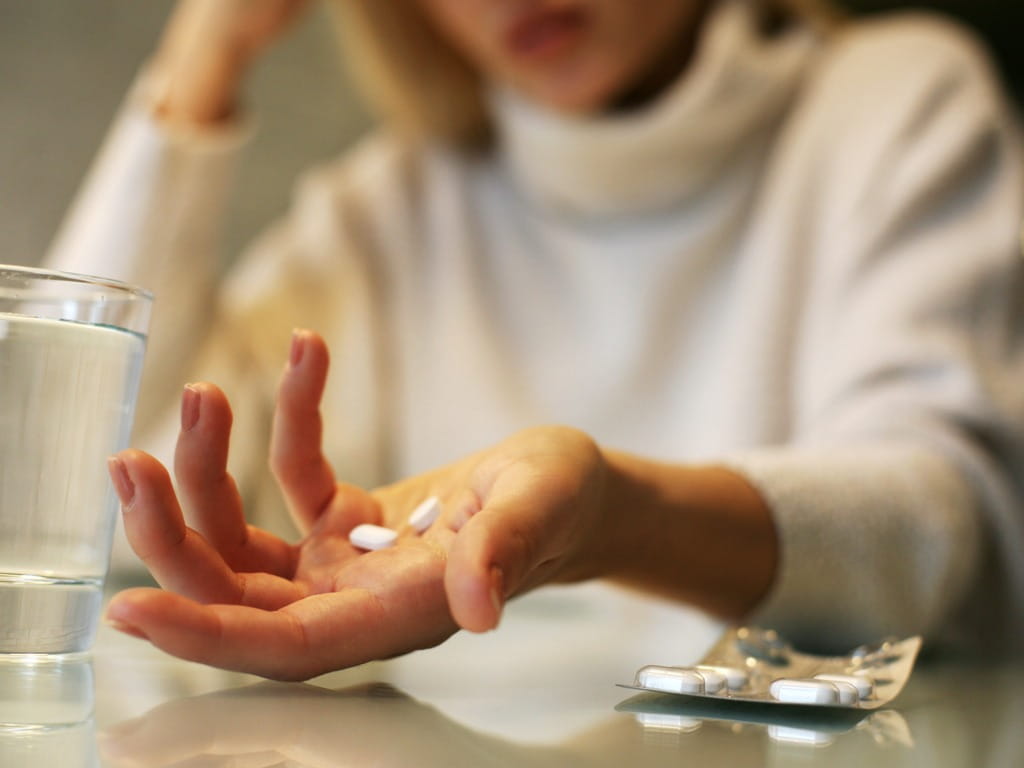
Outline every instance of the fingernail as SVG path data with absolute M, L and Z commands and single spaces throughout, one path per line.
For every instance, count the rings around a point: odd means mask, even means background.
M 186 384 L 183 390 L 181 408 L 181 427 L 182 431 L 188 431 L 192 429 L 198 421 L 200 413 L 201 397 L 200 392 L 191 384 Z
M 304 351 L 304 334 L 300 329 L 294 329 L 292 335 L 291 345 L 289 359 L 291 367 L 297 367 L 301 362 Z
M 501 569 L 494 566 L 491 570 L 490 598 L 496 613 L 495 628 L 499 622 L 502 614 L 504 593 L 503 590 L 503 575 Z
M 118 496 L 123 506 L 129 506 L 134 498 L 135 488 L 131 479 L 122 460 L 116 456 L 112 456 L 108 458 L 108 470 Z
M 139 628 L 121 620 L 105 617 L 104 621 L 107 625 L 120 632 L 145 640 L 149 640 L 148 636 Z

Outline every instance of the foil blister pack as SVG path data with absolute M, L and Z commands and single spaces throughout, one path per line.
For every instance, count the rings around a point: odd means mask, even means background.
M 844 656 L 821 656 L 798 652 L 774 631 L 756 627 L 738 627 L 727 630 L 698 663 L 688 666 L 647 665 L 638 670 L 632 684 L 624 687 L 645 691 L 712 699 L 773 704 L 871 710 L 885 705 L 898 695 L 908 680 L 921 645 L 921 637 L 884 640 L 876 645 L 859 647 Z

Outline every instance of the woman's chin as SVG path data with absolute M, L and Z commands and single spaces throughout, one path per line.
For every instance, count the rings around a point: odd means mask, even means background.
M 617 83 L 610 79 L 584 78 L 575 77 L 570 74 L 562 77 L 551 76 L 540 78 L 535 82 L 525 82 L 513 83 L 513 88 L 530 101 L 556 112 L 572 115 L 583 116 L 599 113 L 605 109 L 618 91 Z

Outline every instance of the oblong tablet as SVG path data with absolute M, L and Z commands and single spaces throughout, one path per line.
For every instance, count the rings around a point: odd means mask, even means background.
M 704 692 L 707 694 L 716 694 L 722 691 L 726 687 L 727 679 L 725 675 L 718 671 L 709 667 L 697 667 L 693 670 L 702 677 L 704 681 Z
M 705 693 L 705 685 L 704 678 L 695 670 L 673 667 L 651 666 L 645 666 L 636 673 L 635 686 L 654 691 L 683 694 L 699 695 Z
M 841 693 L 837 685 L 826 680 L 780 678 L 772 681 L 769 687 L 769 692 L 772 698 L 784 703 L 818 705 L 839 705 Z M 855 693 L 855 689 L 849 685 L 849 689 Z
M 419 504 L 410 515 L 408 521 L 409 525 L 418 533 L 424 532 L 439 517 L 441 510 L 441 505 L 439 499 L 435 496 L 431 496 Z
M 859 699 L 858 689 L 853 685 L 849 683 L 841 681 L 828 681 L 837 688 L 839 696 L 839 704 L 842 706 L 851 706 L 856 704 Z
M 350 531 L 349 539 L 353 546 L 366 550 L 378 550 L 391 546 L 397 540 L 397 532 L 388 528 L 371 524 L 359 524 Z
M 874 684 L 872 678 L 862 675 L 853 675 L 827 674 L 826 673 L 815 675 L 815 679 L 843 683 L 854 686 L 857 691 L 858 699 L 867 699 L 874 693 Z
M 748 684 L 749 676 L 746 670 L 740 668 L 732 667 L 709 665 L 699 665 L 695 668 L 702 673 L 710 671 L 718 674 L 724 676 L 726 684 L 729 690 L 736 691 L 742 689 Z

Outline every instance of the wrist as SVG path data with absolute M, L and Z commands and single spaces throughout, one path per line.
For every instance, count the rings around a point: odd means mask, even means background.
M 226 52 L 214 52 L 186 62 L 156 61 L 148 74 L 150 108 L 158 118 L 173 123 L 189 125 L 214 125 L 231 119 L 237 111 L 237 91 L 247 65 L 242 57 Z
M 255 52 L 240 30 L 239 8 L 236 3 L 223 0 L 179 0 L 150 65 L 149 74 L 152 82 L 151 103 L 154 112 L 163 119 L 178 123 L 202 125 L 223 122 L 234 113 L 238 89 Z
M 602 498 L 603 544 L 600 557 L 602 576 L 691 604 L 719 617 L 737 619 L 750 612 L 771 588 L 778 560 L 777 536 L 771 512 L 757 490 L 733 470 L 718 466 L 675 465 L 652 461 L 621 452 L 605 450 L 606 476 Z
M 658 520 L 663 503 L 657 499 L 658 491 L 657 485 L 644 476 L 645 460 L 623 452 L 602 448 L 605 468 L 600 518 L 602 522 L 598 559 L 603 577 L 629 581 L 643 559 L 647 544 L 658 537 Z

